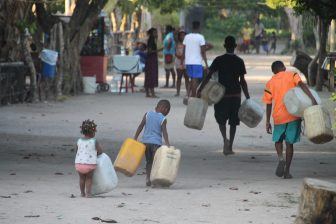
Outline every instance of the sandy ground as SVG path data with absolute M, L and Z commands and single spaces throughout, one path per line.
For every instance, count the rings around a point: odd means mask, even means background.
M 303 178 L 310 177 L 336 181 L 336 160 L 335 141 L 324 145 L 314 145 L 305 138 L 295 146 L 295 156 L 292 167 L 293 180 L 278 179 L 274 174 L 277 161 L 271 137 L 264 132 L 264 120 L 256 129 L 250 129 L 243 125 L 239 127 L 234 148 L 236 155 L 225 157 L 221 154 L 222 140 L 213 116 L 213 107 L 209 108 L 204 129 L 200 131 L 188 129 L 183 124 L 185 107 L 182 103 L 182 97 L 176 98 L 172 89 L 158 89 L 159 97 L 170 99 L 173 108 L 168 116 L 168 129 L 171 143 L 182 150 L 182 159 L 178 177 L 176 183 L 168 189 L 156 189 L 145 187 L 144 164 L 138 169 L 138 174 L 131 178 L 119 174 L 119 186 L 113 191 L 97 198 L 87 199 L 79 197 L 78 177 L 74 169 L 74 144 L 79 136 L 79 127 L 82 120 L 89 118 L 95 120 L 98 125 L 97 139 L 101 142 L 106 153 L 114 160 L 121 144 L 125 138 L 133 136 L 137 126 L 145 112 L 154 108 L 157 99 L 146 99 L 142 93 L 117 95 L 110 93 L 76 96 L 62 103 L 17 104 L 0 108 L 0 223 L 97 223 L 91 217 L 109 218 L 121 223 L 217 223 L 236 223 L 279 224 L 292 223 L 297 213 L 298 201 Z M 279 57 L 246 56 L 247 76 L 252 98 L 260 102 L 265 83 L 271 76 L 269 65 Z M 327 100 L 329 93 L 325 92 L 321 94 L 325 105 L 331 110 L 335 106 Z M 289 62 L 290 57 L 281 57 L 283 61 Z M 142 77 L 138 77 L 138 84 L 142 83 Z M 160 80 L 163 86 L 163 75 Z

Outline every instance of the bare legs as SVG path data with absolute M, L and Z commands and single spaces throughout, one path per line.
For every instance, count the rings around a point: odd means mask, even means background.
M 198 79 L 194 78 L 192 78 L 189 85 L 189 89 L 188 94 L 189 92 L 190 97 L 196 97 L 196 93 L 198 85 L 199 84 Z
M 275 146 L 279 160 L 279 162 L 276 170 L 276 174 L 277 176 L 282 177 L 282 175 L 285 179 L 289 179 L 293 177 L 292 176 L 290 173 L 290 168 L 293 156 L 293 144 L 287 143 L 286 141 L 286 160 L 284 160 L 283 153 L 283 143 L 281 142 L 277 142 L 276 141 Z
M 81 194 L 82 197 L 92 197 L 91 191 L 92 187 L 92 183 L 93 171 L 90 171 L 90 172 L 86 174 L 82 174 L 78 172 L 79 174 L 80 179 L 79 182 Z
M 226 155 L 234 154 L 233 149 L 232 149 L 235 136 L 236 132 L 236 126 L 234 125 L 230 125 L 230 135 L 229 140 L 226 136 L 226 125 L 219 124 L 219 128 L 223 138 L 224 144 L 223 150 L 223 154 Z
M 172 74 L 173 83 L 172 88 L 175 88 L 176 78 L 176 74 L 174 69 L 167 69 L 165 70 L 166 72 L 166 83 L 164 87 L 167 88 L 169 87 L 169 83 L 170 73 Z
M 146 88 L 148 87 L 145 88 L 146 92 L 146 97 L 158 98 L 157 97 L 155 94 L 154 88 Z
M 183 76 L 185 80 L 185 84 L 187 93 L 187 97 L 189 95 L 188 90 L 189 92 L 189 78 L 187 74 L 186 75 L 186 70 L 184 69 L 177 69 L 177 81 L 176 85 L 177 89 L 177 93 L 176 96 L 179 96 L 180 94 L 181 84 L 182 80 L 182 76 Z

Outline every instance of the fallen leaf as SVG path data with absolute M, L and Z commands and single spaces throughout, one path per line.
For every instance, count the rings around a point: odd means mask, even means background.
M 10 173 L 10 175 L 16 175 L 16 173 Z
M 27 215 L 23 217 L 27 218 L 37 218 L 41 216 L 39 215 Z
M 210 207 L 210 203 L 206 203 L 208 204 L 203 204 L 200 206 L 205 207 Z
M 11 198 L 11 196 L 0 196 L 2 198 Z
M 252 155 L 251 159 L 255 159 L 254 155 L 253 157 Z
M 60 172 L 56 172 L 56 173 L 53 174 L 55 175 L 64 175 L 64 174 Z
M 228 189 L 233 190 L 240 190 L 236 187 L 231 187 Z
M 77 197 L 73 195 L 75 194 L 71 194 L 70 198 L 75 198 Z
M 32 193 L 34 191 L 30 190 L 28 190 L 23 193 Z

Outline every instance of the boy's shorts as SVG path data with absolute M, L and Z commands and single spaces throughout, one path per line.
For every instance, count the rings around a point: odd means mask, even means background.
M 241 105 L 241 98 L 239 97 L 223 97 L 221 101 L 214 105 L 215 115 L 216 122 L 221 125 L 226 125 L 227 120 L 229 120 L 229 125 L 236 126 L 240 124 L 240 121 L 238 115 L 239 109 Z
M 201 65 L 186 65 L 187 73 L 190 78 L 194 78 L 199 79 L 203 77 L 203 66 Z
M 161 145 L 154 144 L 148 143 L 144 143 L 146 147 L 145 155 L 147 164 L 152 164 L 154 159 L 155 154 L 157 149 L 161 147 Z
M 301 127 L 301 120 L 297 120 L 287 123 L 278 125 L 274 125 L 273 136 L 273 142 L 280 142 L 284 141 L 290 144 L 292 144 L 296 143 L 300 141 Z

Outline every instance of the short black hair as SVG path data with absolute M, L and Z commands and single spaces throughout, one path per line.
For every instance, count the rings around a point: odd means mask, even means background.
M 237 46 L 235 38 L 232 36 L 230 35 L 226 37 L 224 42 L 224 46 L 227 48 L 235 48 Z
M 171 25 L 167 25 L 166 28 L 166 32 L 170 32 L 174 31 L 174 29 Z
M 199 29 L 201 24 L 200 23 L 199 21 L 193 21 L 192 24 L 192 28 L 195 30 Z
M 169 101 L 165 99 L 161 100 L 160 100 L 157 105 L 157 107 L 158 107 L 162 106 L 168 108 L 169 110 L 171 106 Z
M 281 61 L 274 61 L 271 66 L 271 68 L 274 74 L 275 72 L 275 74 L 285 69 L 285 66 L 283 62 Z

